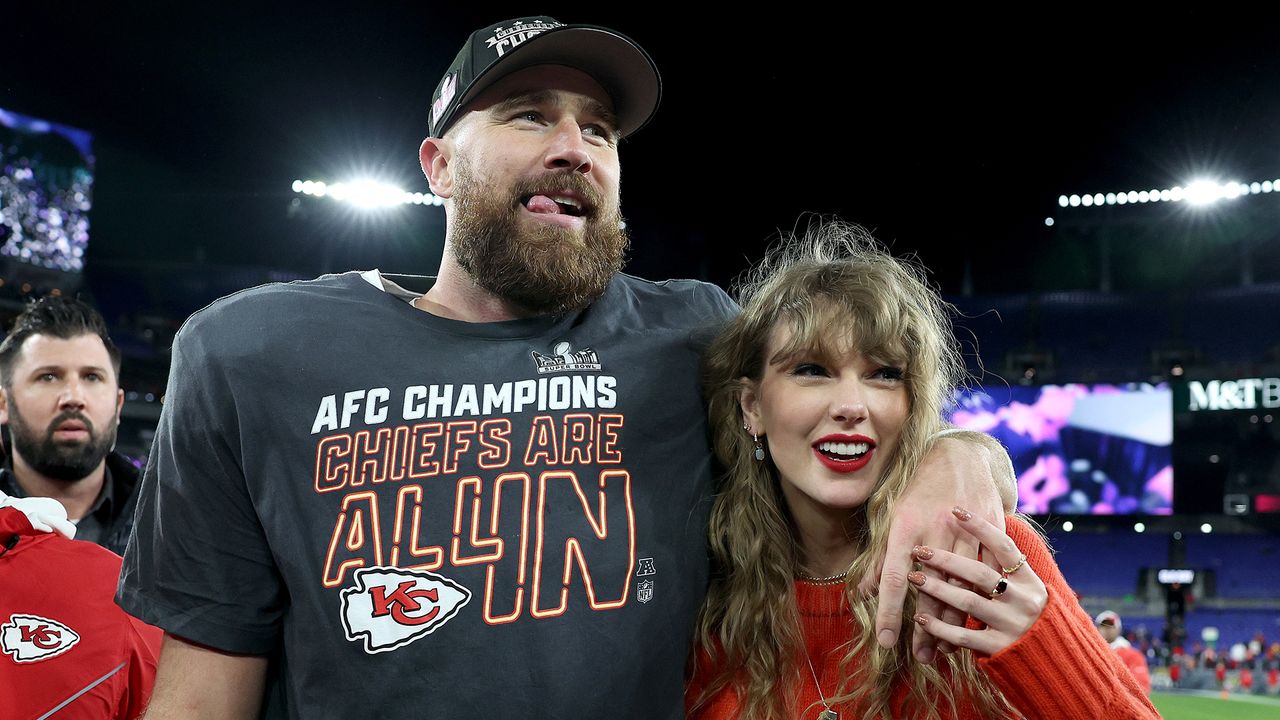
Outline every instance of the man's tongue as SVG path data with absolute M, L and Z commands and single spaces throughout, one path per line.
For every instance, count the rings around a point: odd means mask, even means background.
M 555 202 L 545 195 L 535 195 L 530 198 L 526 205 L 527 209 L 531 212 L 536 213 L 557 214 L 561 214 L 561 209 Z

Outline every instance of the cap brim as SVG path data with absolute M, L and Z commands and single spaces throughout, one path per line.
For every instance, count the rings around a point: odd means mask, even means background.
M 606 28 L 588 25 L 565 25 L 530 38 L 505 54 L 500 62 L 495 62 L 473 81 L 468 90 L 457 102 L 455 116 L 486 89 L 502 78 L 524 68 L 549 64 L 573 67 L 593 77 L 610 95 L 618 121 L 618 133 L 625 138 L 647 124 L 655 113 L 661 98 L 661 79 L 654 61 L 638 44 L 621 34 Z

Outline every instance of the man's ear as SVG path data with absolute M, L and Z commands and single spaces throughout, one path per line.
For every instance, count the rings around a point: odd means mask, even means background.
M 749 427 L 749 432 L 755 435 L 764 435 L 765 431 L 759 406 L 758 384 L 749 378 L 743 376 L 739 381 L 739 402 L 745 424 Z
M 452 196 L 453 182 L 452 169 L 450 165 L 453 151 L 452 143 L 448 140 L 441 138 L 426 138 L 421 145 L 419 153 L 421 167 L 428 181 L 432 193 L 441 198 L 448 198 Z
M 0 389 L 0 424 L 8 424 L 9 420 L 8 405 L 8 391 L 4 389 Z

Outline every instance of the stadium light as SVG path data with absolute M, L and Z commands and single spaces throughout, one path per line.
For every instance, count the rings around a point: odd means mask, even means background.
M 1228 181 L 1222 182 L 1201 178 L 1193 181 L 1184 186 L 1136 191 L 1062 195 L 1058 196 L 1058 205 L 1063 208 L 1072 207 L 1092 207 L 1154 202 L 1185 202 L 1194 206 L 1206 206 L 1225 200 L 1232 200 L 1245 196 L 1280 192 L 1280 178 L 1248 182 Z
M 1141 522 L 1137 522 L 1134 526 L 1134 531 L 1138 533 L 1142 533 L 1146 530 L 1145 524 Z
M 383 209 L 405 204 L 439 206 L 443 204 L 443 199 L 430 193 L 408 192 L 394 185 L 367 178 L 362 178 L 349 181 L 329 184 L 323 181 L 307 180 L 294 180 L 291 186 L 295 193 L 318 197 L 326 197 L 367 210 Z
M 1073 522 L 1068 520 L 1063 523 L 1062 527 L 1063 531 L 1068 532 L 1072 532 L 1074 528 Z

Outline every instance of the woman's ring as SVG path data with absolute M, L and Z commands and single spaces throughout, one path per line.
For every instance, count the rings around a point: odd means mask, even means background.
M 1003 573 L 1007 576 L 1012 574 L 1021 568 L 1026 562 L 1027 559 L 1024 553 L 1016 564 L 1011 568 L 1002 568 Z

